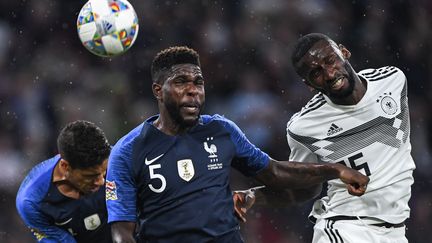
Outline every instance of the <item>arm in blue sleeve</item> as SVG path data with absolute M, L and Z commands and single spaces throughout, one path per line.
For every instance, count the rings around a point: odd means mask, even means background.
M 34 202 L 29 201 L 25 201 L 20 205 L 19 212 L 26 225 L 32 232 L 33 237 L 40 243 L 55 243 L 59 242 L 72 243 L 76 243 L 74 237 L 68 232 L 60 228 L 49 223 L 48 218 L 37 209 L 39 208 L 34 205 Z
M 108 222 L 123 221 L 136 222 L 136 188 L 131 167 L 132 161 L 131 157 L 132 145 L 128 143 L 123 144 L 120 140 L 117 145 L 113 149 L 109 158 L 107 173 L 106 190 L 106 201 L 108 213 Z
M 229 132 L 233 143 L 236 149 L 236 159 L 234 162 L 233 166 L 244 174 L 249 176 L 253 176 L 263 169 L 267 167 L 270 159 L 270 157 L 254 145 L 247 139 L 245 135 L 235 123 L 229 120 L 224 118 L 222 121 L 224 126 Z

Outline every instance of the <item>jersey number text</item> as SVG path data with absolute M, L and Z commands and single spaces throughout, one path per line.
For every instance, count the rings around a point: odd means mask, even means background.
M 340 161 L 336 163 L 339 163 L 356 170 L 359 171 L 363 169 L 364 169 L 366 176 L 370 176 L 371 175 L 369 167 L 367 163 L 367 162 L 362 163 L 357 165 L 355 162 L 357 160 L 363 157 L 363 155 L 362 153 L 358 153 L 348 158 L 348 163 L 344 162 L 346 161 Z M 349 162 L 349 166 L 348 164 Z

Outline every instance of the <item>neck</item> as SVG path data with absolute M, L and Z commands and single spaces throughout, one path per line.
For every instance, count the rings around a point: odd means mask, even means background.
M 191 128 L 183 126 L 174 120 L 168 113 L 161 110 L 159 117 L 153 122 L 153 124 L 157 129 L 166 134 L 171 136 L 175 136 L 186 132 Z

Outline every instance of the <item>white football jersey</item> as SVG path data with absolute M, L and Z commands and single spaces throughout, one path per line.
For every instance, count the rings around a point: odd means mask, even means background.
M 358 73 L 360 77 L 367 81 L 367 92 L 357 105 L 336 105 L 327 97 L 321 93 L 314 96 L 301 111 L 295 114 L 287 124 L 287 136 L 289 145 L 291 149 L 290 160 L 301 162 L 317 162 L 340 163 L 357 170 L 364 174 L 369 176 L 370 180 L 366 193 L 360 197 L 349 195 L 344 184 L 338 179 L 328 181 L 328 187 L 327 196 L 315 202 L 311 215 L 317 218 L 326 218 L 339 215 L 352 216 L 365 216 L 396 224 L 402 222 L 409 217 L 410 209 L 408 204 L 411 194 L 411 186 L 414 180 L 412 175 L 415 165 L 411 155 L 409 111 L 407 93 L 407 82 L 404 73 L 396 67 L 384 67 L 377 69 L 366 69 Z

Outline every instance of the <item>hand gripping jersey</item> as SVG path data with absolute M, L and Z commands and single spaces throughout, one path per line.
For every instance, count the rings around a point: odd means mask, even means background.
M 107 203 L 109 222 L 124 221 L 138 222 L 139 226 L 137 242 L 242 242 L 239 232 L 238 222 L 234 215 L 233 201 L 229 181 L 230 170 L 232 166 L 247 175 L 254 175 L 268 165 L 269 157 L 249 142 L 237 126 L 232 122 L 218 115 L 211 116 L 203 115 L 197 125 L 184 134 L 176 136 L 168 136 L 153 126 L 156 116 L 149 119 L 118 141 L 112 151 L 109 159 L 107 177 Z
M 311 215 L 317 218 L 321 217 L 326 218 L 338 215 L 353 216 L 365 216 L 396 224 L 402 222 L 409 217 L 410 210 L 408 203 L 411 195 L 412 175 L 415 165 L 411 156 L 409 111 L 408 106 L 406 78 L 402 71 L 394 67 L 385 67 L 377 69 L 369 69 L 359 72 L 360 78 L 367 81 L 367 90 L 364 96 L 358 104 L 349 106 L 337 105 L 321 93 L 317 94 L 301 111 L 294 115 L 287 125 L 287 137 L 291 151 L 290 160 L 297 161 L 340 163 L 357 170 L 370 177 L 370 181 L 366 194 L 360 197 L 352 196 L 348 194 L 343 183 L 338 179 L 329 181 L 328 186 L 327 196 L 315 202 Z
M 55 242 L 69 243 L 76 242 L 96 242 L 107 243 L 112 242 L 110 228 L 107 223 L 107 215 L 105 201 L 105 187 L 103 186 L 96 192 L 83 197 L 79 199 L 74 199 L 67 197 L 60 193 L 56 186 L 52 182 L 52 177 L 54 168 L 60 159 L 58 155 L 35 166 L 23 181 L 18 192 L 16 200 L 16 204 L 18 212 L 25 224 L 29 227 L 37 241 L 42 243 Z

